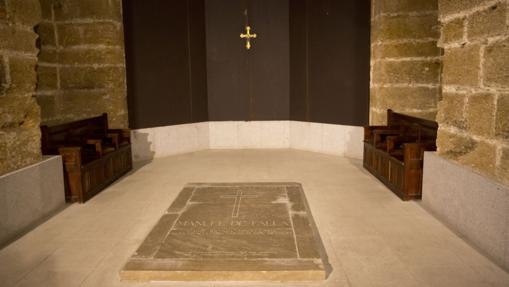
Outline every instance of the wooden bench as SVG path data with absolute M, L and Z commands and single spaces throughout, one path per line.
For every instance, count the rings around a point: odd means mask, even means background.
M 363 163 L 364 167 L 380 180 L 390 189 L 403 200 L 416 199 L 421 198 L 422 190 L 422 181 L 423 157 L 424 151 L 436 151 L 436 138 L 438 126 L 436 122 L 393 112 L 390 108 L 387 112 L 387 126 L 368 126 L 364 128 L 364 156 Z
M 42 153 L 46 155 L 60 154 L 63 158 L 66 200 L 72 202 L 85 202 L 127 172 L 132 169 L 132 163 L 130 137 L 130 131 L 126 129 L 108 129 L 107 113 L 100 116 L 49 127 L 45 125 L 41 126 Z

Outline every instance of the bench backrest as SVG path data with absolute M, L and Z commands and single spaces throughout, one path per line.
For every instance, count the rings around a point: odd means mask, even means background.
M 387 112 L 387 126 L 397 126 L 401 128 L 406 130 L 410 134 L 414 134 L 418 137 L 420 142 L 429 141 L 436 141 L 438 127 L 438 123 L 434 121 L 415 117 L 399 113 L 393 112 L 390 108 Z
M 41 126 L 41 145 L 43 154 L 58 154 L 58 147 L 61 146 L 76 144 L 80 144 L 82 139 L 98 137 L 105 137 L 108 129 L 108 123 L 107 114 L 105 113 L 100 116 L 71 122 L 50 127 L 46 125 Z

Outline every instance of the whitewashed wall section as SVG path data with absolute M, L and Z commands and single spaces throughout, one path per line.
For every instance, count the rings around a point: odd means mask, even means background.
M 362 141 L 363 131 L 361 127 L 290 121 L 228 121 L 224 122 L 207 122 L 132 130 L 133 157 L 136 162 L 155 158 L 207 149 L 286 149 L 291 148 L 354 158 L 362 158 Z

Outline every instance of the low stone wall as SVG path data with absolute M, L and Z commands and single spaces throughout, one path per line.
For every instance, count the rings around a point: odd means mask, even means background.
M 65 206 L 65 197 L 62 160 L 60 156 L 50 156 L 37 163 L 4 175 L 0 176 L 0 248 L 28 231 L 46 219 Z
M 172 155 L 210 149 L 294 149 L 303 150 L 358 159 L 362 159 L 363 153 L 363 127 L 292 121 L 215 121 L 132 130 L 131 134 L 133 157 L 133 161 L 144 161 Z
M 505 269 L 509 271 L 509 212 L 509 187 L 504 186 L 493 180 L 479 174 L 470 168 L 444 158 L 432 152 L 426 152 L 424 159 L 423 192 L 422 203 L 425 208 L 430 211 L 449 227 L 460 235 Z
M 0 175 L 34 163 L 41 159 L 40 144 L 40 132 L 39 128 L 40 118 L 40 111 L 34 97 L 35 86 L 37 81 L 36 69 L 38 50 L 36 46 L 37 35 L 34 31 L 34 26 L 38 24 L 41 19 L 41 9 L 38 0 L 0 0 Z
M 438 23 L 437 0 L 372 0 L 371 81 L 370 104 L 370 124 L 386 124 L 386 112 L 389 108 L 399 112 L 423 118 L 434 120 L 436 115 L 437 107 L 437 102 L 440 98 L 440 64 L 441 49 L 436 46 L 439 35 Z
M 492 1 L 440 0 L 439 13 L 442 30 L 439 45 L 444 48 L 442 83 L 443 100 L 439 104 L 437 120 L 439 122 L 438 149 L 440 155 L 455 160 L 499 181 L 509 184 L 509 1 L 505 0 Z
M 75 0 L 41 0 L 43 21 L 37 29 L 41 39 L 41 52 L 39 56 L 38 73 L 37 100 L 41 107 L 41 115 L 43 124 L 56 124 L 99 115 L 105 112 L 108 113 L 110 127 L 127 127 L 127 111 L 124 46 L 121 0 L 89 0 L 85 1 Z

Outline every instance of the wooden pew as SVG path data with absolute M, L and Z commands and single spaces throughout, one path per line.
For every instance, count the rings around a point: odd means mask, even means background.
M 387 126 L 366 126 L 364 129 L 364 156 L 363 163 L 364 167 L 380 180 L 390 189 L 403 200 L 416 199 L 421 198 L 422 192 L 422 179 L 423 159 L 424 151 L 436 151 L 436 140 L 438 125 L 436 122 L 393 112 L 390 108 L 387 112 Z
M 108 129 L 107 113 L 100 116 L 49 127 L 45 125 L 41 126 L 41 136 L 42 154 L 47 155 L 60 154 L 63 158 L 66 200 L 72 202 L 78 201 L 82 203 L 89 199 L 127 172 L 132 169 L 132 163 L 130 137 L 130 131 L 126 129 Z

